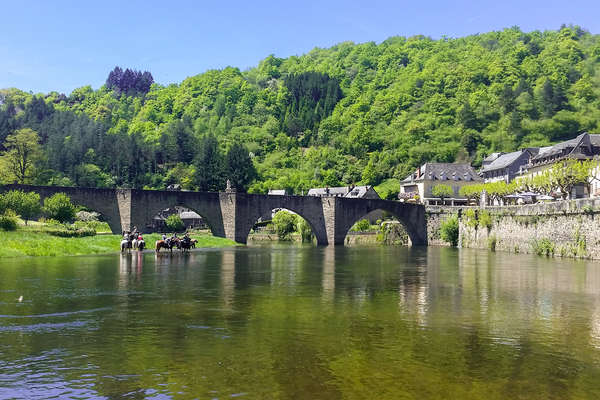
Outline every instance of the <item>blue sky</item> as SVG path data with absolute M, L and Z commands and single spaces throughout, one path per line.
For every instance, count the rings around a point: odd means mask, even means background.
M 443 36 L 458 37 L 517 25 L 526 31 L 556 29 L 563 23 L 579 25 L 593 33 L 600 33 L 600 4 L 599 0 L 543 1 L 534 0 L 476 1 L 404 1 L 400 0 L 340 1 L 297 1 L 293 2 L 260 0 L 248 1 L 126 1 L 0 0 L 0 88 L 13 87 L 35 92 L 60 91 L 68 94 L 75 88 L 90 84 L 95 89 L 103 84 L 109 71 L 116 65 L 150 71 L 158 83 L 165 84 L 177 82 L 212 68 L 222 68 L 229 65 L 245 69 L 254 66 L 269 54 L 284 57 L 306 53 L 315 47 L 328 47 L 343 41 L 365 42 L 372 41 L 380 42 L 391 36 L 421 34 L 437 38 Z

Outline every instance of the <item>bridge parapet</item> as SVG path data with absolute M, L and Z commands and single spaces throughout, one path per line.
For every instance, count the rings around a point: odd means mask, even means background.
M 70 196 L 73 202 L 101 213 L 113 232 L 118 233 L 131 229 L 135 226 L 142 230 L 152 226 L 153 218 L 162 210 L 175 206 L 184 206 L 193 210 L 203 217 L 215 236 L 226 237 L 240 243 L 246 243 L 249 232 L 260 217 L 276 209 L 287 209 L 300 215 L 309 223 L 319 245 L 340 245 L 344 243 L 345 236 L 354 223 L 372 211 L 377 210 L 387 211 L 398 218 L 404 225 L 413 245 L 427 245 L 427 233 L 424 206 L 377 199 L 354 199 L 335 197 L 292 196 L 264 195 L 229 192 L 202 192 L 118 189 L 105 189 L 19 185 L 6 185 L 0 187 L 0 192 L 16 189 L 26 191 L 33 191 L 39 193 L 42 200 L 56 193 L 63 192 Z

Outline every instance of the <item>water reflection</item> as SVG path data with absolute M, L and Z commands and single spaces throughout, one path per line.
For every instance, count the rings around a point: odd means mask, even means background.
M 233 396 L 252 398 L 391 398 L 599 398 L 600 368 L 600 267 L 596 263 L 540 258 L 534 256 L 434 248 L 414 249 L 386 247 L 360 248 L 277 246 L 165 254 L 137 253 L 114 256 L 16 260 L 0 264 L 0 397 L 37 398 L 43 393 L 84 398 L 226 398 Z M 27 301 L 16 302 L 21 293 Z

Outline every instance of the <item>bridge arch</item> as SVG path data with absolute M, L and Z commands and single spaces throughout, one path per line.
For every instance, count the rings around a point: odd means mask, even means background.
M 424 208 L 404 203 L 374 199 L 350 199 L 340 198 L 336 207 L 336 233 L 335 244 L 343 244 L 346 236 L 351 227 L 357 222 L 373 211 L 380 210 L 387 212 L 392 215 L 404 226 L 409 238 L 409 245 L 427 245 L 427 240 L 425 214 Z
M 154 217 L 162 211 L 172 207 L 178 206 L 187 208 L 193 211 L 202 217 L 204 221 L 209 227 L 214 236 L 218 236 L 225 237 L 225 233 L 222 214 L 219 202 L 219 193 L 204 193 L 200 194 L 192 192 L 154 191 L 137 191 L 136 196 L 132 196 L 131 213 L 131 225 L 145 230 L 152 226 Z
M 238 213 L 236 213 L 236 241 L 246 243 L 249 234 L 252 228 L 261 217 L 275 209 L 285 209 L 294 212 L 306 220 L 315 236 L 318 245 L 326 245 L 329 243 L 326 229 L 321 200 L 320 198 L 311 198 L 299 196 L 266 196 L 262 195 L 238 194 L 242 200 L 238 206 L 240 208 Z
M 275 210 L 280 210 L 293 212 L 305 220 L 309 225 L 313 234 L 317 240 L 317 244 L 322 245 L 327 245 L 327 236 L 325 232 L 319 232 L 319 235 L 316 231 L 319 227 L 319 225 L 316 225 L 317 221 L 312 221 L 312 218 L 306 216 L 303 210 L 294 209 L 288 208 L 278 207 L 271 210 L 271 212 Z M 246 239 L 251 231 L 258 221 L 262 216 L 255 217 L 257 216 L 252 216 L 248 224 L 244 226 L 244 232 L 241 233 L 245 235 Z M 253 221 L 252 218 L 256 218 Z

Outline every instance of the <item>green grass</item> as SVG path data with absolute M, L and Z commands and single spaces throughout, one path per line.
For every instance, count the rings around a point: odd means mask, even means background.
M 42 232 L 33 232 L 26 230 L 19 230 L 12 232 L 0 231 L 0 257 L 46 256 L 82 255 L 120 252 L 121 235 L 100 235 L 78 238 L 65 238 L 53 236 Z M 216 237 L 209 235 L 191 235 L 199 241 L 195 248 L 216 247 L 224 247 L 235 246 L 236 243 L 228 239 Z M 145 234 L 144 238 L 148 248 L 153 250 L 155 241 L 160 238 L 160 234 Z

